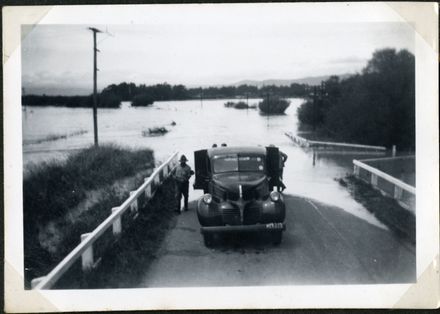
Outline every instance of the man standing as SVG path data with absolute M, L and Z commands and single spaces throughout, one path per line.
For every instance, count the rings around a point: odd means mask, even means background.
M 188 201 L 189 179 L 195 173 L 191 169 L 186 163 L 188 161 L 185 155 L 182 155 L 180 159 L 180 164 L 176 168 L 174 176 L 176 183 L 176 189 L 177 207 L 176 212 L 180 213 L 181 199 L 183 194 L 184 200 L 184 210 L 187 211 L 188 209 Z
M 286 160 L 287 162 L 288 155 L 283 152 L 280 150 L 278 150 L 279 161 L 278 164 L 279 170 L 279 174 L 278 178 L 274 178 L 273 181 L 272 186 L 277 186 L 277 191 L 279 192 L 283 192 L 286 188 L 285 184 L 283 182 L 283 172 L 285 164 Z M 269 147 L 277 147 L 273 144 L 270 144 Z

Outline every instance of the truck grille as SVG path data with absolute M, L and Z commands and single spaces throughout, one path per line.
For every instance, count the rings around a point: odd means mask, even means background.
M 248 201 L 253 200 L 257 198 L 256 191 L 255 189 L 251 189 L 243 191 L 243 200 Z
M 234 201 L 238 201 L 239 197 L 239 193 L 235 192 L 229 192 L 228 190 L 227 195 L 227 200 Z
M 257 193 L 255 189 L 250 189 L 248 190 L 244 190 L 243 193 L 243 200 L 248 201 L 253 200 L 257 198 Z M 231 201 L 238 201 L 239 199 L 239 193 L 237 192 L 227 192 L 227 199 Z
M 255 203 L 248 203 L 245 207 L 243 214 L 243 225 L 255 224 L 259 222 L 261 215 L 260 206 Z M 233 225 L 240 225 L 241 223 L 239 206 L 236 204 L 232 204 L 233 208 L 224 209 L 222 212 L 222 216 L 224 224 Z
M 250 203 L 246 205 L 243 215 L 244 215 L 243 220 L 243 224 L 247 225 L 251 224 L 255 224 L 259 222 L 260 220 L 260 206 L 254 203 Z
M 238 206 L 234 204 L 231 205 L 233 206 L 232 208 L 224 209 L 222 213 L 223 222 L 226 224 L 233 225 L 237 225 L 241 224 L 240 215 L 240 211 Z

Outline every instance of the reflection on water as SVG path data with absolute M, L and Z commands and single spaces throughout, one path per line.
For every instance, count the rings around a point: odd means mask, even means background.
M 156 102 L 152 107 L 140 108 L 130 107 L 129 103 L 124 103 L 120 109 L 98 109 L 99 143 L 115 143 L 132 147 L 149 147 L 153 149 L 157 160 L 162 161 L 174 151 L 178 151 L 186 155 L 190 160 L 189 164 L 193 167 L 193 150 L 211 147 L 213 143 L 226 143 L 230 146 L 239 145 L 276 145 L 289 156 L 284 171 L 284 180 L 287 187 L 285 193 L 293 194 L 314 199 L 328 204 L 337 206 L 379 227 L 387 228 L 353 199 L 345 188 L 340 186 L 334 179 L 352 171 L 351 156 L 347 155 L 325 156 L 318 156 L 314 166 L 312 162 L 312 155 L 293 145 L 291 141 L 283 134 L 287 131 L 296 134 L 297 128 L 296 108 L 302 103 L 303 99 L 291 99 L 291 105 L 286 111 L 286 115 L 274 116 L 262 116 L 256 109 L 241 110 L 225 108 L 223 104 L 229 100 L 204 100 L 202 104 L 199 100 Z M 23 139 L 25 143 L 36 143 L 36 140 L 55 134 L 71 134 L 85 129 L 87 133 L 54 141 L 23 145 L 23 164 L 36 163 L 50 159 L 62 159 L 71 151 L 93 144 L 92 109 L 42 107 L 35 108 L 23 115 Z M 170 132 L 162 136 L 146 137 L 142 136 L 142 131 L 149 128 L 166 126 Z M 201 196 L 200 191 L 191 193 L 192 199 Z M 258 103 L 258 99 L 249 99 L 249 104 Z M 175 120 L 176 126 L 170 125 Z

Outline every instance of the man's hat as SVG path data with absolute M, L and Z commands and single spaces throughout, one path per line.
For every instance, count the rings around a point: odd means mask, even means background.
M 181 162 L 185 162 L 188 161 L 188 160 L 185 155 L 183 155 L 181 156 L 179 161 Z

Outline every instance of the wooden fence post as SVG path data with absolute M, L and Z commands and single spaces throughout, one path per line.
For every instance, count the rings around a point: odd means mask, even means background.
M 84 271 L 88 271 L 92 269 L 94 264 L 93 250 L 93 246 L 92 245 L 83 252 L 85 253 L 82 253 L 82 270 Z M 85 239 L 86 240 L 90 233 L 86 233 L 81 235 L 81 241 L 82 243 Z
M 356 177 L 359 177 L 360 171 L 359 166 L 358 165 L 354 165 L 354 173 Z
M 394 198 L 397 200 L 401 200 L 402 198 L 403 193 L 403 189 L 400 187 L 396 185 L 394 187 Z
M 168 175 L 168 165 L 166 165 L 163 169 L 163 178 L 166 179 Z
M 118 216 L 113 223 L 112 227 L 113 235 L 115 236 L 119 236 L 121 233 L 122 229 L 121 220 L 121 216 Z M 112 209 L 112 213 L 113 213 L 118 210 L 119 210 L 119 207 L 115 207 L 113 208 Z
M 160 182 L 159 178 L 160 179 L 158 174 L 156 174 L 153 180 L 156 187 L 156 185 Z
M 145 189 L 145 196 L 146 202 L 151 196 L 151 184 L 149 184 Z M 145 182 L 146 181 L 150 178 L 145 178 Z
M 378 178 L 376 174 L 372 173 L 371 174 L 371 184 L 374 188 L 375 187 L 377 186 Z
M 130 209 L 132 213 L 137 213 L 138 211 L 138 198 L 137 198 L 131 203 L 130 208 Z M 135 191 L 130 191 L 130 196 L 131 196 L 135 193 L 137 192 Z

